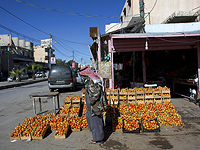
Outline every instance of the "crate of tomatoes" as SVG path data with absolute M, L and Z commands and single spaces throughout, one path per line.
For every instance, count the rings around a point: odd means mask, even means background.
M 153 119 L 149 119 L 151 118 L 147 119 L 141 119 L 141 124 L 142 132 L 160 132 L 160 126 L 158 121 L 157 118 Z
M 123 133 L 140 133 L 140 121 L 138 120 L 131 119 L 133 120 L 130 119 L 126 120 L 128 119 L 123 119 L 123 122 L 122 127 Z

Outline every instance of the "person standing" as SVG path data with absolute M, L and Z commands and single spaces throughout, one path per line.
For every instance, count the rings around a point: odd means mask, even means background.
M 86 67 L 83 67 L 79 72 L 79 73 L 82 77 L 84 79 L 85 89 L 85 99 L 87 108 L 86 117 L 89 129 L 92 134 L 93 140 L 90 141 L 91 144 L 102 144 L 104 143 L 103 138 L 104 140 L 103 121 L 102 114 L 107 107 L 107 102 L 105 97 L 104 90 L 103 80 L 97 73 L 93 72 L 90 68 Z

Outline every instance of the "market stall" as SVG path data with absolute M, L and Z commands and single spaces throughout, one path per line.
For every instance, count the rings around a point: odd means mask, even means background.
M 136 54 L 139 54 L 140 61 L 138 64 L 140 65 L 140 70 L 136 65 L 132 65 L 132 79 L 133 83 L 137 83 L 135 78 L 138 71 L 141 70 L 140 78 L 141 76 L 142 86 L 147 82 L 148 77 L 153 73 L 149 72 L 153 70 L 166 71 L 167 69 L 167 78 L 165 75 L 165 82 L 167 79 L 167 83 L 171 82 L 170 86 L 173 92 L 173 84 L 175 80 L 176 76 L 168 76 L 172 73 L 176 72 L 182 68 L 187 67 L 187 69 L 183 70 L 179 76 L 179 78 L 185 77 L 186 71 L 190 71 L 191 67 L 194 68 L 195 72 L 191 72 L 190 76 L 188 74 L 188 80 L 192 78 L 189 77 L 191 76 L 196 74 L 199 79 L 200 59 L 199 57 L 200 53 L 200 42 L 199 38 L 200 34 L 199 32 L 195 32 L 191 33 L 172 33 L 174 34 L 166 33 L 157 33 L 149 34 L 145 33 L 139 34 L 113 34 L 109 35 L 108 42 L 108 50 L 111 57 L 111 61 L 114 67 L 115 59 L 115 56 L 119 55 L 123 56 L 128 54 L 129 56 L 134 55 L 134 60 L 136 60 Z M 116 85 L 114 83 L 115 81 L 115 75 L 114 77 L 115 71 L 113 67 L 112 73 L 113 73 L 112 79 L 110 79 L 110 88 L 112 88 Z M 184 57 L 189 58 L 188 61 L 189 63 L 192 61 L 191 66 L 188 64 L 180 63 L 179 61 L 184 59 Z M 195 87 L 197 98 L 199 91 L 199 80 Z M 149 60 L 154 59 L 153 66 L 149 67 Z M 190 95 L 182 93 L 180 93 L 184 91 L 179 90 L 180 94 L 190 98 Z M 170 69 L 177 66 L 176 70 Z M 161 84 L 158 80 L 157 82 L 158 85 Z M 190 87 L 187 89 L 189 93 Z M 171 68 L 168 67 L 170 63 Z M 124 60 L 127 61 L 127 59 Z

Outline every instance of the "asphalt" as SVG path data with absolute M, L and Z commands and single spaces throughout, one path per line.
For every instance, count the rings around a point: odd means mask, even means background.
M 7 81 L 1 81 L 0 84 L 0 90 L 6 89 L 10 88 L 17 87 L 21 86 L 35 83 L 45 81 L 49 80 L 48 79 L 47 77 L 43 78 L 37 78 L 34 80 L 31 78 L 23 80 L 21 80 L 21 82 L 16 81 L 16 80 L 11 82 Z

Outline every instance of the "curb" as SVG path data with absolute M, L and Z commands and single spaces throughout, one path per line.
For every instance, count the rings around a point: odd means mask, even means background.
M 43 79 L 35 80 L 31 80 L 26 82 L 18 83 L 10 85 L 6 85 L 0 86 L 0 90 L 6 89 L 10 88 L 17 87 L 21 86 L 35 83 L 45 81 L 49 80 L 47 79 L 49 78 L 45 78 Z

